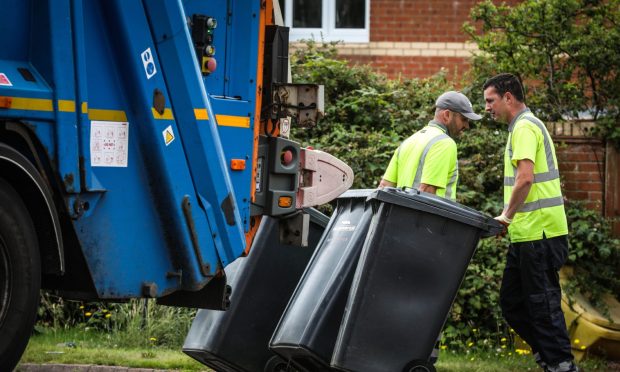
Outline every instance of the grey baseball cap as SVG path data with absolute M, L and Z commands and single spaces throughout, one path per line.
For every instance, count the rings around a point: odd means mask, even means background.
M 453 91 L 448 91 L 439 96 L 436 102 L 436 107 L 443 109 L 447 109 L 451 111 L 457 112 L 461 114 L 467 118 L 471 120 L 479 120 L 483 117 L 473 112 L 473 108 L 471 103 L 467 97 L 463 94 L 459 92 Z

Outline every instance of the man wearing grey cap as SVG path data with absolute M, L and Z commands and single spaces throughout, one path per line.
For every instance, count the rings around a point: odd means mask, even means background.
M 472 104 L 464 94 L 454 91 L 448 91 L 439 96 L 436 102 L 435 117 L 425 127 L 411 136 L 402 143 L 395 152 L 381 181 L 379 187 L 413 187 L 423 191 L 454 200 L 456 196 L 456 186 L 458 178 L 458 169 L 457 148 L 454 139 L 460 136 L 463 131 L 469 128 L 468 120 L 480 120 L 481 116 L 473 112 Z

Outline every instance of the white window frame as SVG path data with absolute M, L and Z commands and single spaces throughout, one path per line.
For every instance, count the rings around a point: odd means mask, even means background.
M 336 28 L 336 1 L 332 0 L 322 0 L 322 28 L 295 28 L 292 26 L 293 18 L 293 0 L 284 0 L 285 4 L 285 13 L 284 15 L 285 25 L 290 28 L 289 37 L 290 41 L 296 41 L 302 39 L 313 39 L 319 41 L 341 41 L 355 43 L 369 43 L 369 38 L 370 4 L 370 0 L 365 0 L 365 28 L 361 29 L 354 29 Z

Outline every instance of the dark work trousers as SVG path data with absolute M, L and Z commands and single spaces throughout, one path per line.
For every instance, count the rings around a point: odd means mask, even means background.
M 543 361 L 552 366 L 574 359 L 571 353 L 570 341 L 566 329 L 564 314 L 561 309 L 561 292 L 558 272 L 568 256 L 568 243 L 566 235 L 537 241 L 514 243 L 510 245 L 500 291 L 500 303 L 503 315 L 510 326 L 532 347 L 533 351 L 539 353 Z

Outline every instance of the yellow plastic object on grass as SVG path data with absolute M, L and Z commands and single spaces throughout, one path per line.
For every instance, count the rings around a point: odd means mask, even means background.
M 571 343 L 572 352 L 576 360 L 580 360 L 588 354 L 594 354 L 610 360 L 620 360 L 620 303 L 611 295 L 604 296 L 603 301 L 607 304 L 609 311 L 609 317 L 604 316 L 602 312 L 594 308 L 580 292 L 571 297 L 572 303 L 564 293 L 562 297 L 562 306 Z M 572 268 L 566 267 L 560 271 L 560 281 L 564 282 L 572 273 Z

